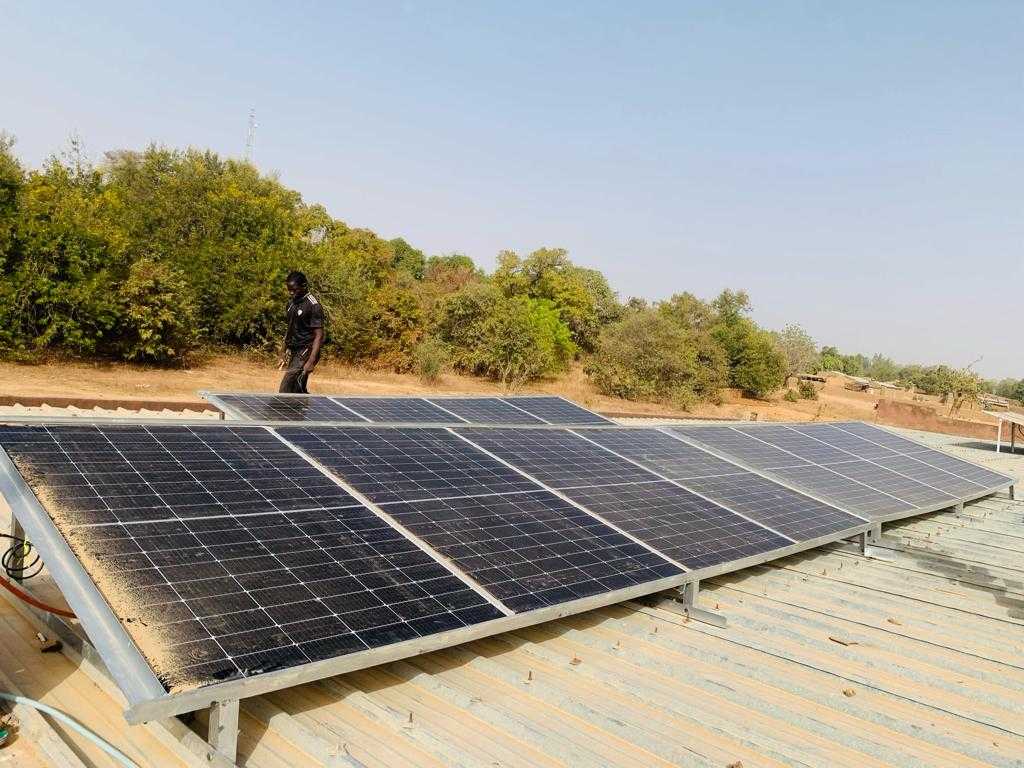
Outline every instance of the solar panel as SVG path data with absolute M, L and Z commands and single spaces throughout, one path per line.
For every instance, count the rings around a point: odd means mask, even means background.
M 469 427 L 456 430 L 469 438 L 477 445 L 510 463 L 546 485 L 561 490 L 568 488 L 654 481 L 658 477 L 565 430 L 514 428 L 477 428 Z
M 714 503 L 665 480 L 648 483 L 572 489 L 566 492 L 573 500 L 690 569 L 709 567 L 780 549 L 790 544 L 789 540 Z
M 865 459 L 873 461 L 881 461 L 899 455 L 896 451 L 854 435 L 831 424 L 816 424 L 804 425 L 800 424 L 789 427 L 797 432 L 814 438 L 825 444 L 839 448 L 855 458 Z
M 1010 478 L 974 464 L 967 462 L 937 451 L 929 451 L 910 454 L 911 457 L 930 466 L 938 468 L 986 488 L 999 488 Z
M 421 398 L 395 397 L 385 398 L 335 397 L 335 401 L 345 406 L 371 422 L 412 423 L 466 423 L 462 419 L 430 402 Z
M 487 588 L 512 610 L 525 611 L 678 574 L 683 571 L 443 428 L 282 428 L 281 434 L 364 495 Z
M 890 494 L 898 488 L 891 487 L 888 492 L 881 490 L 878 482 L 868 483 L 855 480 L 852 473 L 839 474 L 839 467 L 851 467 L 852 464 L 836 465 L 836 470 L 816 465 L 808 465 L 775 469 L 770 472 L 792 486 L 807 491 L 841 508 L 871 519 L 914 510 L 916 505 Z
M 451 560 L 514 611 L 523 612 L 680 574 L 682 570 L 546 490 L 530 492 L 397 503 L 386 506 L 386 512 Z
M 908 441 L 878 428 L 858 423 L 781 425 L 749 424 L 732 427 L 678 427 L 675 431 L 808 492 L 852 511 L 877 519 L 888 519 L 953 504 L 959 499 L 973 497 L 1009 484 L 1012 479 Z M 812 463 L 791 465 L 792 460 Z
M 530 424 L 535 425 L 544 423 L 542 420 L 496 397 L 462 397 L 458 398 L 431 398 L 430 402 L 434 403 L 459 416 L 468 422 L 476 424 Z
M 748 471 L 733 463 L 717 457 L 707 451 L 684 442 L 657 429 L 645 428 L 622 428 L 614 430 L 600 429 L 573 429 L 574 433 L 581 435 L 607 449 L 639 463 L 671 479 L 678 480 L 699 477 L 744 474 Z
M 674 433 L 682 435 L 694 435 L 704 444 L 712 446 L 752 467 L 759 469 L 771 469 L 781 467 L 806 466 L 810 462 L 781 449 L 753 438 L 749 435 L 731 427 L 679 427 L 671 429 Z
M 735 427 L 736 431 L 740 432 L 762 443 L 766 443 L 804 461 L 827 466 L 834 463 L 848 461 L 854 458 L 850 453 L 785 426 L 775 426 L 766 425 L 755 427 Z M 776 466 L 793 466 L 793 458 L 781 460 Z M 766 469 L 773 465 L 765 464 Z
M 685 485 L 693 491 L 709 497 L 729 508 L 779 532 L 795 541 L 807 541 L 854 528 L 864 522 L 861 519 L 752 473 L 744 476 L 734 476 L 699 478 L 685 481 Z
M 934 450 L 913 441 L 894 434 L 886 430 L 860 422 L 839 422 L 832 425 L 837 429 L 847 432 L 900 453 L 934 452 Z
M 232 415 L 250 420 L 275 421 L 336 421 L 357 422 L 367 420 L 325 396 L 303 395 L 235 394 L 218 394 L 208 396 L 211 401 L 221 407 Z
M 563 425 L 588 424 L 613 424 L 610 420 L 560 397 L 548 396 L 522 396 L 501 398 L 506 402 L 550 424 Z
M 685 469 L 687 458 L 695 456 L 692 447 L 664 433 L 645 434 L 651 430 L 578 430 L 598 442 L 615 441 L 615 453 L 568 431 L 558 430 L 470 428 L 459 429 L 477 444 L 575 500 L 589 497 L 572 493 L 572 489 L 648 483 L 661 478 L 632 463 L 659 453 L 658 464 L 673 474 L 699 474 L 709 466 L 730 470 L 728 474 L 680 479 L 680 484 L 730 510 L 771 528 L 795 542 L 808 541 L 832 532 L 839 532 L 858 526 L 862 520 L 728 463 L 723 467 L 712 461 L 714 457 L 698 457 L 700 470 Z M 677 450 L 669 440 L 680 444 Z M 687 493 L 680 487 L 680 497 Z
M 262 427 L 51 426 L 0 428 L 0 441 L 166 688 L 172 692 L 374 648 L 498 618 L 504 614 L 403 535 L 301 459 Z
M 285 427 L 277 430 L 282 436 L 339 476 L 372 501 L 379 504 L 430 499 L 536 490 L 536 484 L 493 458 L 479 451 L 444 428 L 423 428 L 369 427 Z

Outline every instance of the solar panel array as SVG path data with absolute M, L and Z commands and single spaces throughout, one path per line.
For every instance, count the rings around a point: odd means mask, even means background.
M 990 493 L 1012 482 L 1011 478 L 950 456 L 877 427 L 858 422 L 828 424 L 709 426 L 673 427 L 672 432 L 740 463 L 779 479 L 799 490 L 826 500 L 873 520 L 893 519 L 951 505 L 957 501 Z
M 112 620 L 101 631 L 128 631 L 167 690 L 174 692 L 329 659 L 374 652 L 404 641 L 459 637 L 462 630 L 547 608 L 568 613 L 594 597 L 638 594 L 860 532 L 873 520 L 970 498 L 1013 481 L 864 424 L 712 426 L 663 429 L 609 427 L 602 418 L 559 398 L 348 398 L 222 395 L 220 401 L 249 418 L 308 423 L 273 427 L 248 424 L 0 426 L 0 442 L 111 607 Z M 551 427 L 560 418 L 571 426 Z
M 206 398 L 237 418 L 262 421 L 349 422 L 451 424 L 475 423 L 480 424 L 534 425 L 543 424 L 564 425 L 613 424 L 608 419 L 559 397 L 549 396 L 420 398 L 416 397 L 361 397 L 304 395 L 205 393 Z
M 156 663 L 167 688 L 246 675 L 367 649 L 497 618 L 503 613 L 264 428 L 121 426 L 2 427 L 0 440 L 24 476 L 44 489 L 45 504 L 79 557 L 89 565 L 118 617 L 126 622 L 144 652 L 160 645 Z

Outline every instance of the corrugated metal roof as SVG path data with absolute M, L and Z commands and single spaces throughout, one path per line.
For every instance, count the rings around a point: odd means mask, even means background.
M 890 560 L 869 559 L 837 547 L 813 551 L 701 584 L 700 605 L 728 617 L 724 628 L 691 621 L 667 610 L 624 604 L 242 702 L 240 763 L 252 767 L 310 765 L 421 766 L 783 766 L 1024 766 L 1024 505 L 1003 496 L 969 505 L 962 514 L 945 512 L 884 527 Z M 950 451 L 1022 477 L 1024 458 L 959 445 Z M 957 438 L 927 436 L 934 443 L 957 442 Z

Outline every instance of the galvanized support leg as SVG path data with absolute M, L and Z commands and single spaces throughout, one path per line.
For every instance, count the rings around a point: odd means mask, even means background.
M 997 438 L 996 453 L 1000 453 L 1001 445 L 1001 438 L 1003 423 L 1003 419 L 999 418 L 997 421 L 998 424 L 997 429 Z
M 851 550 L 867 558 L 885 561 L 893 561 L 895 558 L 889 547 L 879 548 L 883 544 L 881 534 L 881 524 L 875 524 L 869 529 L 857 535 L 854 545 L 846 544 L 842 547 L 847 551 Z
M 1010 501 L 1015 499 L 1015 485 L 1011 485 L 1008 489 L 1008 493 Z
M 724 629 L 727 625 L 726 617 L 718 613 L 700 608 L 696 604 L 699 593 L 699 581 L 685 583 L 680 589 L 658 594 L 641 600 L 655 607 L 680 615 L 685 616 L 687 620 L 695 620 Z
M 238 723 L 239 715 L 239 700 L 216 701 L 210 705 L 208 735 L 207 741 L 214 750 L 232 763 L 235 763 L 237 754 Z
M 18 582 L 22 581 L 21 575 L 24 564 L 24 560 L 25 550 L 24 546 L 16 541 L 12 545 L 12 555 L 9 564 L 9 570 L 14 580 Z M 25 533 L 22 527 L 12 513 L 11 520 L 10 535 L 16 539 L 22 541 L 25 539 Z
M 881 523 L 875 523 L 866 533 L 866 542 L 868 545 L 875 544 L 882 544 L 882 534 Z

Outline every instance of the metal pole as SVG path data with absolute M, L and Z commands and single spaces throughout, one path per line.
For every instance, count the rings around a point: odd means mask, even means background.
M 997 440 L 996 453 L 1000 453 L 1001 443 L 1001 435 L 1003 423 L 1003 419 L 997 418 L 998 425 L 997 430 Z

